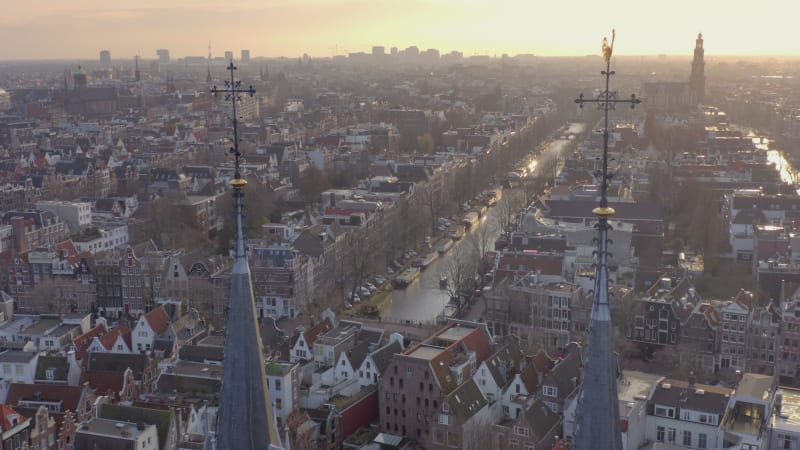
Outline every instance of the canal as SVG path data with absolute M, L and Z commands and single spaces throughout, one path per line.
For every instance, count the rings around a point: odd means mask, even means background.
M 498 218 L 498 208 L 489 208 L 487 212 L 476 225 L 472 227 L 464 237 L 455 243 L 449 251 L 434 261 L 421 273 L 419 277 L 405 289 L 397 289 L 392 292 L 392 302 L 383 310 L 382 317 L 397 321 L 427 322 L 433 321 L 441 314 L 449 300 L 447 291 L 439 287 L 439 281 L 442 274 L 446 269 L 448 260 L 462 246 L 470 246 L 470 235 L 485 227 L 489 228 L 488 232 L 490 236 L 489 242 L 493 243 L 500 237 L 500 228 Z M 558 139 L 550 142 L 540 158 L 544 159 L 557 156 L 568 147 L 570 141 L 566 135 L 564 139 Z M 577 134 L 583 130 L 583 124 L 575 123 L 568 126 L 566 134 Z M 536 166 L 535 161 L 531 160 L 532 166 Z

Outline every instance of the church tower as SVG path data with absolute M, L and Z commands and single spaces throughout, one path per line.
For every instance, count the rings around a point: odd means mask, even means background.
M 598 231 L 597 240 L 598 247 L 596 253 L 597 261 L 592 294 L 593 298 L 590 322 L 584 356 L 584 362 L 575 420 L 575 435 L 571 448 L 575 450 L 622 450 L 623 446 L 617 385 L 618 365 L 614 345 L 614 329 L 611 313 L 610 280 L 608 270 L 608 235 L 612 227 L 610 218 L 616 213 L 608 201 L 608 190 L 613 174 L 609 173 L 608 143 L 610 138 L 608 112 L 620 103 L 634 107 L 641 102 L 634 94 L 628 99 L 618 99 L 615 92 L 609 90 L 610 78 L 615 72 L 610 69 L 615 35 L 612 30 L 611 44 L 604 38 L 602 48 L 606 66 L 601 73 L 605 78 L 605 89 L 594 99 L 584 99 L 582 94 L 576 101 L 582 108 L 585 103 L 596 103 L 604 112 L 602 169 L 595 172 L 600 189 L 600 203 L 592 212 L 598 219 L 596 226 Z
M 236 103 L 241 95 L 254 95 L 255 91 L 252 86 L 245 90 L 234 78 L 235 64 L 229 63 L 230 80 L 224 89 L 219 89 L 215 86 L 211 89 L 212 95 L 223 94 L 231 101 L 233 130 L 234 179 L 230 181 L 233 189 L 235 241 L 234 263 L 230 281 L 230 291 L 224 352 L 223 379 L 217 418 L 217 433 L 212 437 L 213 445 L 211 450 L 283 450 L 278 432 L 266 377 L 262 343 L 255 308 L 254 296 L 245 243 L 243 188 L 248 184 L 241 171 Z
M 690 82 L 690 88 L 691 90 L 693 103 L 698 104 L 703 102 L 705 89 L 704 60 L 704 53 L 702 33 L 698 33 L 691 69 Z

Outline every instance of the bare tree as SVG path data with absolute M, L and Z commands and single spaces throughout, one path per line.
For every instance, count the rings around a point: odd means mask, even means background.
M 497 221 L 494 217 L 490 216 L 486 218 L 485 223 L 479 223 L 475 225 L 475 229 L 470 232 L 466 240 L 475 254 L 476 258 L 480 264 L 487 252 L 489 252 L 493 247 L 494 243 L 492 239 L 496 228 L 498 226 Z
M 446 260 L 443 269 L 443 274 L 447 279 L 446 290 L 457 311 L 457 317 L 461 316 L 463 307 L 475 286 L 475 276 L 477 269 L 475 254 L 472 248 L 468 245 L 457 245 L 451 252 L 450 258 Z
M 300 176 L 297 182 L 297 186 L 301 193 L 304 202 L 307 206 L 311 206 L 319 202 L 320 194 L 329 187 L 328 177 L 326 173 L 315 166 L 311 165 Z
M 370 230 L 366 229 L 357 232 L 350 232 L 345 237 L 345 263 L 348 267 L 352 283 L 351 291 L 348 298 L 352 298 L 357 293 L 357 289 L 368 275 L 370 271 L 372 258 L 374 251 L 373 241 L 369 236 Z
M 511 227 L 513 224 L 517 215 L 524 206 L 524 196 L 517 190 L 509 190 L 504 191 L 503 196 L 496 206 L 497 212 L 497 218 L 502 234 L 506 240 L 510 240 Z

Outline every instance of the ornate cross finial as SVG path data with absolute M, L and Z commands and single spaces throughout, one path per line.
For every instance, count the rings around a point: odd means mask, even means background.
M 582 93 L 575 101 L 582 109 L 585 103 L 596 103 L 599 109 L 604 111 L 602 171 L 596 171 L 595 176 L 601 180 L 601 194 L 600 207 L 594 209 L 593 213 L 601 218 L 601 223 L 616 212 L 608 206 L 607 194 L 608 188 L 608 182 L 612 176 L 608 172 L 608 141 L 609 137 L 608 122 L 608 114 L 609 110 L 614 110 L 617 103 L 628 103 L 632 109 L 641 102 L 633 93 L 629 99 L 617 99 L 617 91 L 609 91 L 610 77 L 616 73 L 610 69 L 611 57 L 613 53 L 613 48 L 615 37 L 615 30 L 612 30 L 612 37 L 610 46 L 606 37 L 603 39 L 602 48 L 603 55 L 606 65 L 606 70 L 600 72 L 605 76 L 605 90 L 601 91 L 595 99 L 585 99 Z
M 238 143 L 238 121 L 236 109 L 236 102 L 241 100 L 241 94 L 247 94 L 252 97 L 256 92 L 252 85 L 246 88 L 242 87 L 241 81 L 234 79 L 234 71 L 238 70 L 231 60 L 227 68 L 230 73 L 230 80 L 224 81 L 225 87 L 221 89 L 214 85 L 210 91 L 214 95 L 225 94 L 225 100 L 231 101 L 233 115 L 232 119 L 234 135 L 233 140 L 233 146 L 229 151 L 234 155 L 235 161 L 235 171 L 234 178 L 231 183 L 235 189 L 240 189 L 248 183 L 242 178 L 240 168 L 240 154 Z

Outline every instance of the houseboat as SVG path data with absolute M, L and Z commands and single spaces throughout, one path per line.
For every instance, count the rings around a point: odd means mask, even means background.
M 451 248 L 453 244 L 452 240 L 448 238 L 444 238 L 439 241 L 436 246 L 436 250 L 440 255 L 445 253 Z
M 438 253 L 432 252 L 425 255 L 421 255 L 414 261 L 413 266 L 418 267 L 423 270 L 430 264 L 438 257 Z
M 462 224 L 466 227 L 470 227 L 474 225 L 478 222 L 479 218 L 479 213 L 477 212 L 472 211 L 465 215 L 464 219 L 462 220 Z
M 458 240 L 462 238 L 464 236 L 465 232 L 465 226 L 463 225 L 456 225 L 449 229 L 448 234 L 449 237 L 454 240 Z
M 395 288 L 406 288 L 410 284 L 418 277 L 420 273 L 420 269 L 417 267 L 409 267 L 405 269 L 393 279 L 393 284 Z

